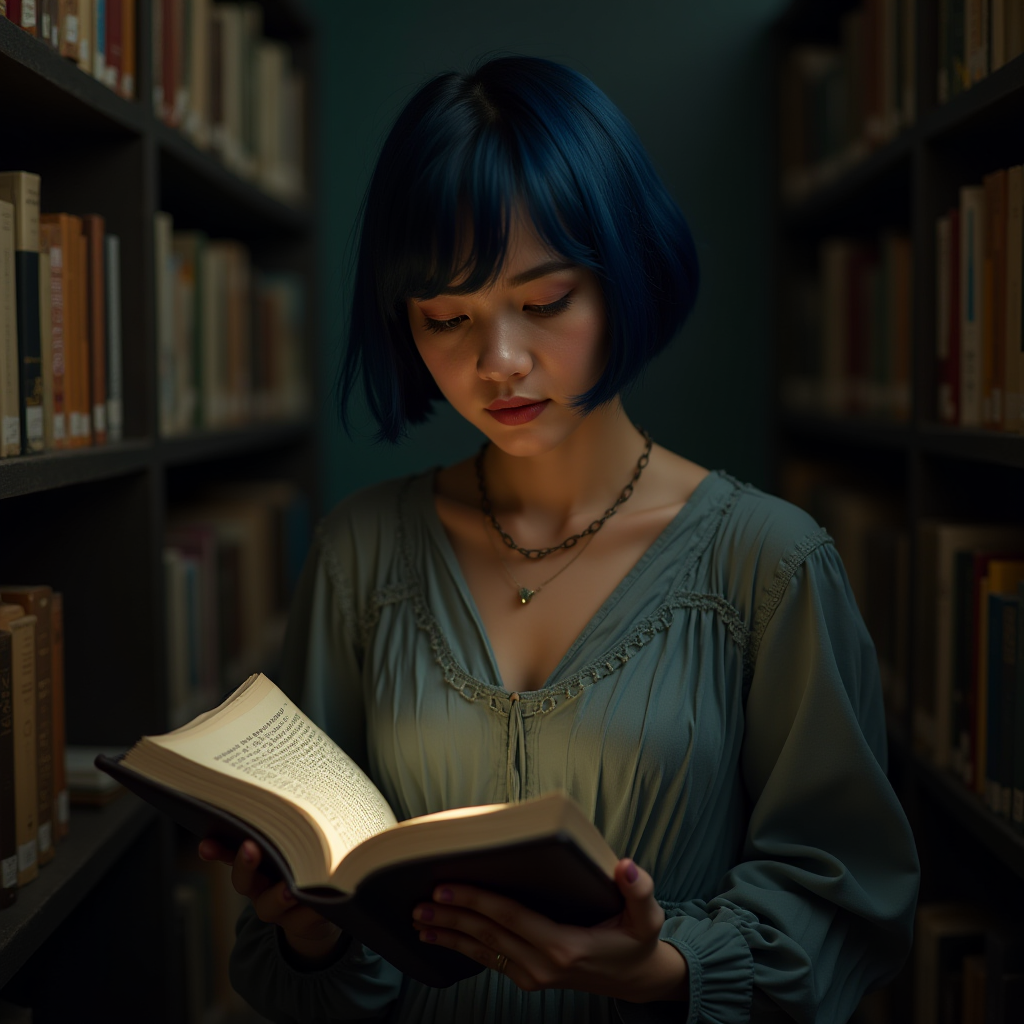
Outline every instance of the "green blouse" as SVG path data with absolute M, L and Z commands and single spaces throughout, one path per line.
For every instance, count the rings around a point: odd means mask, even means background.
M 243 913 L 231 962 L 235 988 L 269 1019 L 305 1024 L 376 1017 L 392 1021 L 485 1022 L 742 1021 L 780 1019 L 839 1022 L 850 1017 L 864 991 L 894 976 L 908 952 L 919 879 L 918 858 L 909 825 L 886 776 L 886 741 L 876 654 L 830 536 L 800 509 L 716 470 L 708 476 L 572 644 L 543 688 L 510 700 L 467 584 L 433 504 L 433 473 L 376 486 L 344 501 L 322 522 L 291 614 L 283 683 L 318 723 L 368 771 L 400 819 L 460 806 L 515 800 L 562 788 L 573 796 L 620 856 L 630 856 L 651 874 L 667 917 L 661 935 L 689 961 L 691 1004 L 632 1004 L 574 991 L 523 992 L 491 970 L 443 990 L 424 987 L 354 941 L 340 959 L 322 970 L 300 971 L 283 954 L 277 929 Z

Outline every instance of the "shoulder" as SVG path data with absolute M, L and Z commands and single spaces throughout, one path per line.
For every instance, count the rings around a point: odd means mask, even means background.
M 796 505 L 719 471 L 716 475 L 723 487 L 721 523 L 711 546 L 711 570 L 718 584 L 749 621 L 760 606 L 784 589 L 794 574 L 820 550 L 832 547 L 832 538 L 813 517 Z
M 381 585 L 387 575 L 397 553 L 404 518 L 414 510 L 413 506 L 432 491 L 431 481 L 433 470 L 374 484 L 344 498 L 323 519 L 316 530 L 315 543 L 319 559 L 332 577 L 345 576 L 358 591 Z

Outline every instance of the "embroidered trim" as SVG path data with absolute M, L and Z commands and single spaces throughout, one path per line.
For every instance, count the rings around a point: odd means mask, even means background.
M 389 605 L 399 603 L 414 596 L 418 589 L 417 585 L 413 583 L 398 583 L 383 587 L 373 592 L 367 605 L 359 619 L 358 626 L 360 642 L 365 646 L 368 641 L 370 631 L 376 626 L 379 621 L 382 609 Z
M 753 675 L 761 640 L 794 574 L 812 552 L 827 544 L 835 543 L 824 527 L 801 540 L 779 565 L 771 584 L 767 588 L 765 596 L 756 612 L 750 634 L 750 641 L 746 655 L 745 676 L 749 677 Z

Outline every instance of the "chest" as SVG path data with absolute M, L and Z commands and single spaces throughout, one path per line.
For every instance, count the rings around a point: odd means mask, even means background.
M 623 580 L 633 572 L 680 509 L 677 505 L 610 519 L 600 531 L 570 548 L 533 562 L 504 547 L 487 521 L 478 513 L 441 500 L 437 509 L 484 629 L 505 691 L 530 692 L 542 688 L 581 634 Z

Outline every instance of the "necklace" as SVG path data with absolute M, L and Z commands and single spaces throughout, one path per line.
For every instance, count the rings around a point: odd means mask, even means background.
M 645 448 L 638 461 L 631 479 L 623 489 L 616 501 L 608 508 L 600 519 L 594 521 L 582 531 L 563 540 L 560 544 L 547 548 L 529 549 L 519 546 L 514 540 L 501 526 L 494 514 L 491 501 L 487 493 L 484 476 L 484 457 L 490 442 L 484 442 L 475 461 L 476 476 L 480 493 L 480 503 L 481 511 L 500 536 L 506 547 L 516 551 L 530 560 L 539 560 L 556 551 L 573 547 L 582 539 L 590 537 L 601 529 L 605 523 L 632 494 L 635 486 L 644 469 L 648 464 L 653 441 L 650 434 L 638 426 L 638 430 L 645 440 Z
M 522 606 L 526 606 L 532 598 L 571 566 L 585 551 L 593 537 L 592 533 L 587 537 L 586 541 L 572 557 L 554 574 L 535 588 L 532 589 L 521 584 L 514 576 L 502 558 L 499 550 L 497 554 L 500 564 L 516 589 Z M 489 542 L 491 537 L 486 520 L 482 520 L 482 525 Z

